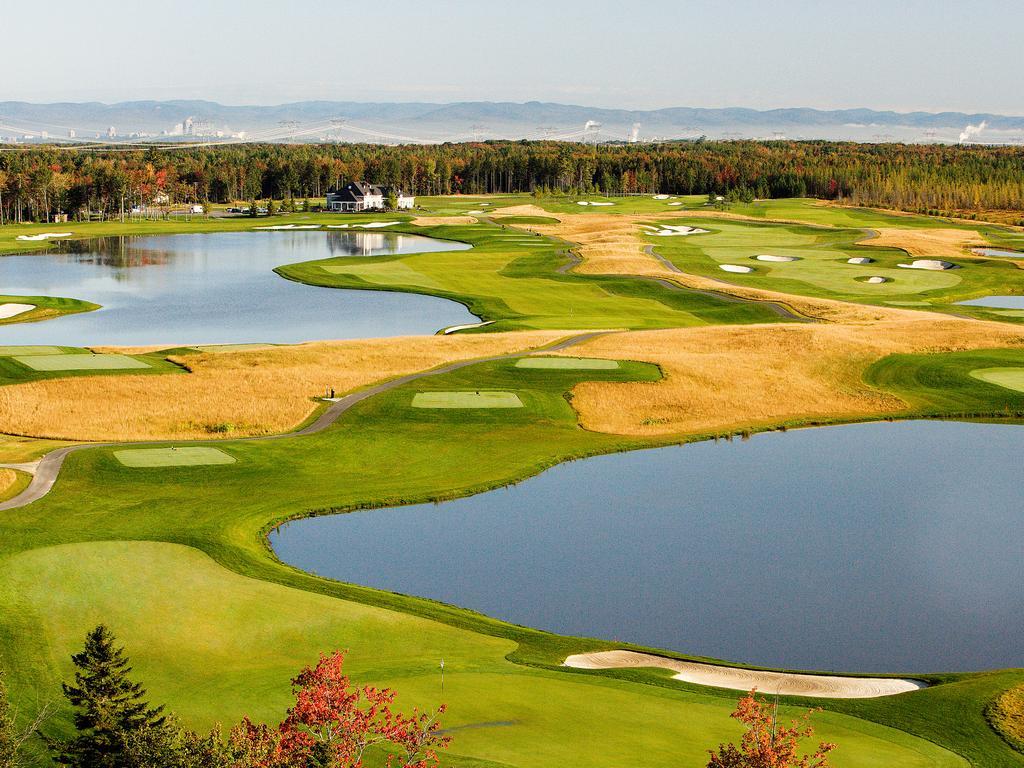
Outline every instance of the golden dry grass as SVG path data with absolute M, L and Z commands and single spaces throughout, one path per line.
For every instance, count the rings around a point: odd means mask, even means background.
M 1024 751 L 1024 686 L 1018 686 L 1004 692 L 990 706 L 987 714 L 992 724 L 1003 737 L 1019 751 Z
M 912 256 L 919 257 L 959 258 L 972 255 L 969 250 L 972 247 L 989 245 L 988 241 L 975 231 L 956 229 L 925 229 L 878 228 L 876 236 L 860 241 L 861 245 L 898 248 L 903 250 Z
M 422 216 L 413 219 L 411 223 L 416 226 L 427 227 L 441 225 L 461 225 L 478 223 L 477 218 L 470 216 Z
M 559 354 L 638 360 L 659 364 L 665 376 L 664 381 L 649 383 L 582 383 L 574 389 L 573 403 L 585 428 L 618 434 L 647 436 L 677 434 L 725 433 L 747 427 L 767 426 L 793 420 L 860 418 L 901 411 L 907 406 L 898 398 L 871 389 L 861 380 L 864 369 L 877 359 L 896 352 L 944 351 L 988 347 L 1024 346 L 1024 333 L 1009 326 L 925 314 L 867 324 L 844 324 L 725 326 L 632 332 L 601 337 Z
M 137 375 L 77 377 L 70 391 L 66 380 L 43 380 L 0 388 L 0 432 L 74 440 L 118 440 L 228 438 L 288 431 L 309 416 L 327 386 L 341 393 L 400 375 L 427 369 L 449 362 L 540 347 L 568 335 L 562 331 L 537 331 L 495 334 L 435 336 L 311 343 L 240 352 L 213 352 L 174 358 L 192 372 L 187 375 L 141 376 Z M 228 432 L 215 432 L 222 425 L 231 425 Z
M 808 317 L 837 322 L 857 322 L 895 319 L 916 314 L 908 310 L 862 305 L 820 298 L 798 296 L 765 289 L 740 286 L 713 278 L 676 272 L 670 269 L 649 252 L 640 238 L 639 222 L 648 221 L 650 217 L 619 214 L 589 214 L 565 214 L 557 225 L 531 225 L 531 229 L 580 244 L 577 250 L 582 260 L 573 270 L 585 274 L 639 275 L 669 280 L 688 288 L 715 291 L 750 300 L 778 302 Z M 688 212 L 658 218 L 691 218 L 695 212 Z M 719 218 L 723 217 L 722 212 L 696 212 Z M 748 218 L 724 214 L 729 218 Z
M 3 468 L 0 471 L 0 498 L 4 498 L 6 493 L 17 481 L 17 475 L 14 470 Z

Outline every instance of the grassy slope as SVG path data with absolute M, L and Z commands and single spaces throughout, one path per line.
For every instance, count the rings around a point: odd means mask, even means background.
M 498 321 L 485 329 L 489 332 L 516 329 L 564 329 L 681 327 L 714 323 L 774 322 L 780 318 L 765 304 L 736 302 L 637 278 L 586 276 L 559 273 L 558 269 L 568 264 L 567 243 L 483 223 L 474 225 L 453 225 L 408 229 L 427 236 L 471 243 L 473 250 L 377 258 L 342 257 L 290 265 L 276 270 L 287 278 L 314 285 L 345 288 L 374 288 L 425 293 L 461 301 L 482 319 Z
M 519 369 L 509 362 L 480 365 L 399 389 L 361 404 L 335 427 L 317 436 L 264 443 L 223 443 L 237 465 L 166 470 L 126 470 L 104 448 L 73 455 L 54 493 L 36 505 L 9 513 L 2 543 L 4 604 L 16 606 L 0 619 L 0 657 L 20 695 L 53 686 L 85 625 L 108 615 L 128 641 L 152 692 L 198 724 L 250 712 L 271 718 L 285 702 L 285 673 L 316 649 L 344 644 L 366 678 L 392 683 L 421 702 L 431 700 L 433 659 L 443 652 L 447 662 L 479 674 L 464 692 L 446 689 L 456 723 L 510 719 L 518 725 L 464 733 L 456 751 L 514 764 L 601 763 L 610 754 L 623 763 L 643 756 L 645 766 L 697 761 L 701 749 L 716 740 L 735 695 L 671 683 L 655 672 L 595 674 L 553 672 L 565 652 L 610 646 L 606 643 L 562 638 L 508 625 L 441 604 L 322 580 L 273 562 L 258 533 L 274 521 L 314 509 L 442 498 L 505 483 L 572 456 L 639 446 L 636 442 L 581 431 L 563 394 L 579 379 L 650 379 L 657 375 L 653 367 L 627 363 L 620 371 L 581 372 Z M 831 715 L 821 717 L 822 734 L 845 744 L 839 765 L 907 765 L 953 763 L 926 745 L 878 726 Z M 856 714 L 897 724 L 966 753 L 972 743 L 982 743 L 988 765 L 1014 765 L 1000 745 L 985 742 L 985 721 L 966 718 L 966 736 L 945 733 L 952 711 L 924 705 L 928 691 L 905 696 L 907 712 L 892 714 L 890 703 L 869 702 Z M 415 391 L 484 388 L 516 390 L 527 407 L 516 411 L 415 411 L 408 406 Z M 200 549 L 237 576 L 176 550 L 151 551 L 99 541 L 171 541 Z M 398 610 L 377 615 L 372 628 L 360 630 L 368 609 L 355 603 Z M 414 644 L 436 638 L 404 658 L 392 657 L 394 644 Z M 310 592 L 345 599 L 329 611 Z M 46 548 L 73 542 L 95 542 L 72 551 Z M 997 691 L 987 679 L 976 686 L 985 697 Z M 413 616 L 444 622 L 427 630 Z M 503 657 L 512 653 L 528 666 L 510 665 Z M 189 685 L 193 669 L 202 677 L 202 686 Z M 286 586 L 303 592 L 272 592 Z

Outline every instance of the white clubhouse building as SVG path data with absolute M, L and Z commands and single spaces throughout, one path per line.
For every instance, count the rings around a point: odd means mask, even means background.
M 397 201 L 396 209 L 401 210 L 407 210 L 412 208 L 414 204 L 414 197 L 405 195 L 401 190 L 358 182 L 350 182 L 339 190 L 333 189 L 328 191 L 326 199 L 328 211 L 337 212 L 353 212 L 379 210 L 383 210 L 385 206 L 385 200 L 392 191 Z

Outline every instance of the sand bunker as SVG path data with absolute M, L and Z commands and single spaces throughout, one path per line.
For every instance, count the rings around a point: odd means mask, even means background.
M 873 259 L 866 257 L 855 257 L 847 260 L 847 263 L 852 264 L 861 265 L 873 263 Z
M 798 260 L 798 257 L 788 256 L 764 255 L 759 255 L 752 257 L 756 260 L 766 262 L 790 262 Z
M 828 698 L 869 698 L 893 695 L 921 689 L 926 685 L 916 680 L 893 678 L 867 678 L 785 673 L 745 669 L 684 661 L 624 650 L 609 651 L 572 655 L 565 660 L 564 666 L 582 669 L 607 669 L 649 667 L 665 669 L 675 672 L 672 678 L 691 683 L 744 691 L 756 688 L 763 693 Z
M 518 396 L 514 392 L 496 391 L 436 391 L 416 393 L 412 401 L 412 407 L 428 409 L 501 409 L 522 408 L 523 404 Z
M 473 210 L 465 212 L 468 215 L 479 215 L 484 213 L 484 211 L 482 210 Z
M 873 284 L 877 284 L 889 282 L 892 279 L 881 276 L 870 276 L 865 282 Z
M 937 271 L 947 270 L 956 268 L 956 265 L 946 261 L 931 259 L 915 259 L 910 264 L 900 263 L 897 266 L 901 268 Z
M 724 271 L 734 273 L 750 273 L 754 271 L 753 268 L 745 266 L 728 264 L 720 264 L 719 268 Z
M 0 304 L 0 320 L 12 318 L 36 308 L 34 304 L 12 303 Z
M 615 204 L 611 202 L 578 201 L 576 205 L 585 206 L 612 206 Z
M 658 226 L 642 225 L 647 231 L 645 234 L 662 237 L 675 236 L 685 236 L 697 234 L 708 233 L 708 230 L 690 226 L 680 225 L 662 225 Z
M 681 202 L 671 202 L 667 204 L 670 206 L 681 206 L 685 203 Z
M 669 199 L 670 196 L 665 194 L 659 194 L 653 196 L 653 199 L 658 200 L 665 200 Z
M 20 241 L 43 241 L 54 238 L 70 237 L 74 233 L 67 232 L 63 233 L 44 233 L 33 235 L 19 235 L 16 239 Z
M 486 321 L 475 323 L 456 325 L 443 329 L 442 334 L 445 335 L 451 334 L 463 330 L 484 327 L 494 323 L 496 321 Z

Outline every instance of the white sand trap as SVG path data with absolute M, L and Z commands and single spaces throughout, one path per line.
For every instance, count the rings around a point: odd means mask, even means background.
M 895 678 L 867 678 L 785 673 L 738 668 L 684 661 L 624 650 L 609 651 L 572 655 L 565 660 L 564 666 L 582 669 L 607 669 L 649 667 L 672 670 L 673 678 L 690 683 L 746 691 L 756 688 L 763 693 L 828 698 L 869 698 L 894 695 L 924 688 L 926 684 L 915 680 Z
M 685 236 L 697 234 L 707 233 L 710 231 L 700 228 L 682 225 L 664 225 L 656 226 L 644 225 L 648 235 L 661 237 L 678 236 Z
M 788 262 L 792 262 L 799 259 L 796 257 L 788 256 L 766 255 L 758 255 L 754 257 L 757 261 L 768 262 L 777 262 L 781 263 Z
M 956 267 L 956 265 L 946 261 L 930 259 L 917 259 L 908 264 L 901 263 L 897 265 L 900 268 L 936 271 L 948 270 Z
M 496 321 L 482 321 L 484 322 L 456 325 L 443 329 L 442 335 L 446 335 L 463 330 L 487 326 L 494 323 Z
M 580 201 L 578 200 L 577 205 L 584 206 L 612 206 L 616 204 L 609 202 Z
M 352 226 L 368 229 L 380 228 L 397 225 L 402 222 L 393 221 L 391 222 L 370 222 L 363 224 L 356 224 Z
M 668 200 L 670 196 L 665 194 L 659 194 L 654 196 L 653 195 L 653 199 L 658 200 Z
M 882 276 L 870 276 L 865 282 L 872 284 L 878 284 L 885 283 L 890 281 L 890 279 Z
M 667 204 L 670 206 L 681 206 L 685 203 L 681 202 L 671 202 Z
M 720 264 L 719 268 L 724 271 L 734 273 L 750 273 L 754 271 L 752 267 L 728 264 Z
M 468 215 L 477 215 L 482 214 L 485 212 L 482 210 L 473 210 L 465 212 Z
M 59 238 L 70 237 L 74 233 L 66 232 L 64 233 L 44 233 L 33 235 L 19 235 L 16 239 L 20 241 L 43 241 L 54 238 Z
M 326 225 L 326 228 L 331 229 L 347 229 L 351 226 L 348 224 L 341 224 L 339 225 Z
M 847 263 L 860 265 L 873 263 L 873 259 L 866 257 L 855 257 L 847 260 Z
M 9 319 L 30 311 L 36 308 L 34 304 L 12 303 L 0 304 L 0 320 Z
M 483 203 L 479 203 L 479 205 L 483 207 L 490 206 L 493 204 L 485 202 Z

